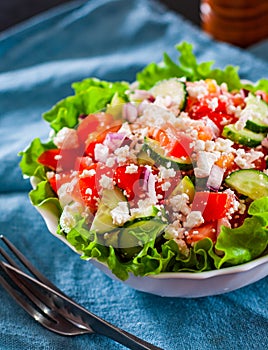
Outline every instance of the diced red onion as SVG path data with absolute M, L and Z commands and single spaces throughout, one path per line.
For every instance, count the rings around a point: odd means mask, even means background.
M 248 95 L 250 91 L 246 89 L 244 89 L 244 88 L 240 90 L 240 93 L 243 98 L 246 98 Z
M 138 116 L 138 112 L 137 107 L 133 104 L 129 102 L 129 103 L 124 104 L 123 107 L 122 113 L 123 119 L 124 119 L 131 123 L 135 122 Z
M 218 191 L 219 190 L 223 180 L 224 173 L 224 169 L 214 164 L 212 167 L 206 184 L 208 188 L 214 191 Z
M 215 138 L 219 137 L 220 133 L 220 131 L 218 127 L 211 119 L 206 116 L 202 118 L 206 122 L 206 126 L 210 127 L 213 133 L 213 135 Z
M 155 180 L 155 175 L 153 175 L 151 171 L 146 167 L 145 167 L 143 172 L 141 174 L 141 178 L 143 181 L 143 187 L 142 185 L 143 190 L 147 192 L 149 196 L 149 198 L 153 201 L 151 202 L 156 202 L 157 200 L 155 186 L 156 178 Z
M 124 133 L 108 133 L 105 138 L 104 143 L 109 149 L 114 150 L 120 147 L 124 141 L 126 137 L 126 134 Z
M 78 118 L 78 122 L 80 122 L 85 119 L 88 115 L 86 114 L 80 114 Z
M 151 172 L 150 171 L 147 167 L 144 167 L 143 171 L 141 172 L 140 179 L 143 180 L 143 185 L 142 187 L 147 193 L 148 189 L 148 183 L 150 176 Z

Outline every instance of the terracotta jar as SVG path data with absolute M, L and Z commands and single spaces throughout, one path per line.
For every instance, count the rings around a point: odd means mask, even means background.
M 201 0 L 200 12 L 202 28 L 213 37 L 218 40 L 227 42 L 242 47 L 247 47 L 263 39 L 268 38 L 268 0 L 262 0 Z

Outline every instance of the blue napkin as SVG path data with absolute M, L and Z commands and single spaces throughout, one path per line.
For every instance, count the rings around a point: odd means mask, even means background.
M 147 0 L 93 0 L 89 1 L 76 1 L 57 8 L 0 34 L 0 190 L 0 232 L 9 237 L 31 260 L 50 279 L 68 295 L 99 316 L 130 332 L 166 350 L 187 349 L 268 349 L 268 278 L 236 291 L 222 295 L 195 299 L 164 298 L 135 291 L 120 282 L 111 280 L 88 262 L 83 261 L 66 246 L 49 233 L 43 220 L 29 202 L 27 191 L 31 188 L 27 180 L 23 180 L 19 169 L 17 153 L 26 147 L 34 137 L 47 138 L 49 128 L 40 116 L 58 100 L 72 93 L 71 83 L 89 76 L 107 80 L 134 80 L 136 72 L 151 61 L 160 61 L 164 50 L 175 59 L 174 45 L 183 40 L 192 43 L 199 61 L 215 60 L 219 68 L 231 64 L 240 66 L 240 75 L 244 78 L 254 80 L 267 76 L 268 70 L 267 43 L 263 42 L 260 50 L 256 47 L 245 50 L 214 41 L 180 16 L 168 10 L 156 2 Z M 117 349 L 124 347 L 97 335 L 67 338 L 51 333 L 35 322 L 0 288 L 0 350 L 10 350 Z

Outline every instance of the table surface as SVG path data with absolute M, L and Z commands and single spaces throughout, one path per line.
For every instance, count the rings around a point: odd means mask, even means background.
M 31 17 L 35 15 L 59 5 L 72 2 L 73 0 L 17 0 L 0 0 L 0 32 Z M 198 25 L 200 21 L 199 16 L 199 4 L 200 0 L 182 0 L 178 1 L 170 0 L 161 0 L 160 2 L 164 3 L 170 9 L 181 14 L 186 18 Z

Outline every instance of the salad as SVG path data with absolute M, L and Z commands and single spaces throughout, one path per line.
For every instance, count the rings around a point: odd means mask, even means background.
M 177 64 L 165 53 L 161 63 L 152 63 L 139 72 L 134 83 L 102 81 L 96 78 L 89 78 L 73 84 L 74 94 L 62 100 L 42 116 L 50 123 L 51 131 L 48 141 L 43 142 L 38 138 L 34 139 L 27 149 L 20 153 L 22 157 L 20 165 L 24 175 L 35 179 L 36 185 L 29 195 L 34 206 L 49 208 L 58 216 L 58 234 L 63 236 L 84 259 L 95 259 L 107 265 L 116 276 L 123 280 L 127 279 L 130 272 L 137 276 L 180 271 L 201 272 L 245 263 L 266 254 L 268 250 L 268 172 L 267 165 L 268 143 L 268 80 L 262 79 L 255 84 L 241 81 L 237 67 L 229 66 L 222 70 L 213 68 L 213 62 L 197 63 L 191 44 L 184 42 L 176 46 L 180 54 Z

